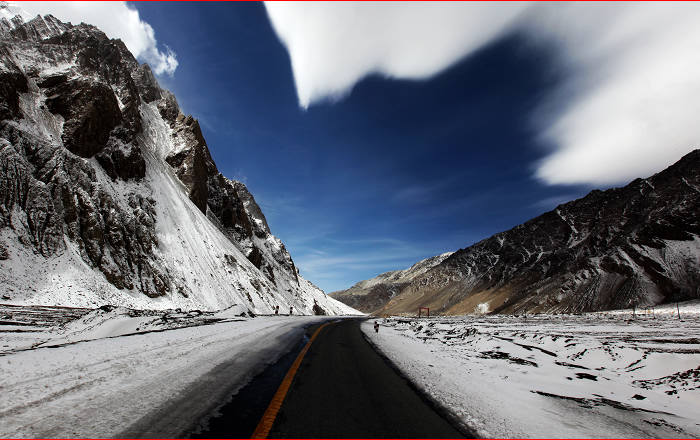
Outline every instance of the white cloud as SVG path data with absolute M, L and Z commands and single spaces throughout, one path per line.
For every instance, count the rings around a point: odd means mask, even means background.
M 536 169 L 536 176 L 548 184 L 608 184 L 619 183 L 660 170 L 700 144 L 700 131 L 696 120 L 700 104 L 700 3 L 571 4 L 481 3 L 322 3 L 271 2 L 265 5 L 275 31 L 289 52 L 300 105 L 304 107 L 327 99 L 336 100 L 346 95 L 358 81 L 370 74 L 406 79 L 429 78 L 506 33 L 518 29 L 534 39 L 558 47 L 566 79 L 560 89 L 552 91 L 543 104 L 536 122 L 542 141 L 553 148 Z
M 173 75 L 178 65 L 176 54 L 168 46 L 163 50 L 159 49 L 153 28 L 147 23 L 142 21 L 137 10 L 128 6 L 126 2 L 112 1 L 101 2 L 73 1 L 64 2 L 52 1 L 45 2 L 23 1 L 18 5 L 23 9 L 34 16 L 38 14 L 51 14 L 61 20 L 78 24 L 82 22 L 94 25 L 101 29 L 108 37 L 121 39 L 134 56 L 148 63 L 156 74 L 164 74 Z
M 559 108 L 559 114 L 551 115 L 541 131 L 544 140 L 554 146 L 554 150 L 539 165 L 535 175 L 549 184 L 568 184 L 575 183 L 608 184 L 622 183 L 637 177 L 645 177 L 666 167 L 694 148 L 700 147 L 700 131 L 697 119 L 700 109 L 700 4 L 673 4 L 637 3 L 631 4 L 579 5 L 541 10 L 528 24 L 533 34 L 538 33 L 560 45 L 568 77 L 565 87 L 569 94 L 555 93 L 547 105 L 552 108 Z
M 518 15 L 524 4 L 516 3 L 506 5 L 473 3 L 466 8 L 464 4 L 448 2 L 443 3 L 341 2 L 267 2 L 266 8 L 276 33 L 289 51 L 300 105 L 306 107 L 311 103 L 325 99 L 337 99 L 348 93 L 355 83 L 366 76 L 375 73 L 389 77 L 419 79 L 427 78 L 448 67 L 464 56 L 501 34 Z

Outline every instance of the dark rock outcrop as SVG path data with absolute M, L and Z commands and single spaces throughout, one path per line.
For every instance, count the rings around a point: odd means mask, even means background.
M 105 147 L 113 129 L 122 123 L 122 117 L 116 97 L 111 88 L 106 84 L 82 80 L 75 80 L 62 83 L 49 89 L 47 93 L 46 105 L 51 112 L 62 116 L 64 120 L 62 140 L 68 150 L 82 157 L 89 158 L 101 151 Z
M 28 92 L 28 86 L 27 79 L 17 66 L 13 63 L 9 57 L 9 53 L 6 47 L 0 45 L 0 57 L 3 61 L 0 65 L 0 120 L 7 119 L 12 119 L 20 116 L 19 107 L 19 94 Z
M 202 212 L 206 214 L 208 198 L 208 177 L 210 173 L 210 168 L 216 169 L 211 158 L 209 151 L 201 131 L 198 121 L 191 116 L 184 116 L 181 112 L 171 126 L 175 134 L 185 146 L 185 148 L 166 157 L 166 161 L 175 169 L 178 177 L 185 184 L 189 192 L 188 196 Z
M 132 179 L 139 180 L 145 177 L 146 167 L 145 161 L 138 146 L 134 144 L 124 144 L 117 138 L 110 138 L 105 148 L 95 156 L 98 162 L 109 176 L 113 179 L 118 179 L 127 180 Z
M 133 79 L 141 97 L 147 104 L 157 100 L 162 99 L 163 93 L 158 84 L 150 68 L 147 64 L 143 64 L 138 66 L 136 70 L 132 72 Z
M 327 315 L 327 312 L 320 306 L 316 303 L 315 302 L 312 309 L 315 316 L 316 315 L 323 316 Z

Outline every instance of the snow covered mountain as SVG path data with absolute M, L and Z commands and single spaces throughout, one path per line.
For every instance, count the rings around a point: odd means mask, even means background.
M 283 243 L 271 233 L 264 215 L 243 183 L 227 179 L 218 171 L 196 119 L 182 113 L 173 94 L 160 88 L 148 65 L 138 63 L 121 40 L 111 40 L 93 25 L 63 23 L 51 15 L 26 19 L 6 6 L 0 6 L 0 293 L 4 302 L 82 306 L 93 306 L 108 303 L 137 308 L 173 308 L 217 310 L 235 305 L 254 313 L 269 313 L 278 305 L 281 312 L 343 314 L 358 312 L 332 299 L 300 275 Z
M 371 313 L 383 307 L 387 302 L 400 293 L 402 289 L 409 285 L 411 281 L 422 275 L 449 257 L 454 252 L 448 252 L 440 255 L 422 260 L 407 269 L 385 272 L 373 278 L 359 282 L 348 289 L 329 293 L 330 296 L 356 309 L 366 313 Z
M 695 150 L 665 170 L 647 179 L 636 179 L 625 187 L 593 191 L 583 198 L 567 203 L 512 229 L 495 235 L 469 247 L 456 252 L 406 285 L 399 285 L 391 295 L 379 294 L 383 307 L 372 304 L 375 314 L 415 313 L 421 305 L 441 314 L 552 312 L 579 312 L 638 307 L 677 300 L 700 298 L 700 150 Z M 343 293 L 335 297 L 349 304 L 356 304 Z

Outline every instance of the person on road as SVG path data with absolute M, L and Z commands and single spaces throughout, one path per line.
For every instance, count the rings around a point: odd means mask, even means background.
M 378 321 L 375 321 L 374 324 L 374 329 L 376 333 L 378 333 L 379 327 Z

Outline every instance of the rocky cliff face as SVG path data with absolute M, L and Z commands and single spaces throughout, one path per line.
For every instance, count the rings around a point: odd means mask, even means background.
M 268 312 L 278 305 L 284 310 L 312 313 L 315 301 L 327 313 L 353 312 L 349 308 L 327 298 L 324 293 L 300 276 L 282 242 L 272 235 L 264 216 L 244 184 L 223 177 L 212 159 L 197 120 L 182 113 L 173 94 L 160 88 L 149 67 L 138 63 L 120 40 L 111 40 L 94 26 L 63 23 L 50 15 L 25 21 L 20 17 L 0 18 L 0 247 L 0 288 L 5 301 L 74 305 L 114 303 L 137 307 L 176 307 L 216 309 L 242 303 L 252 312 Z
M 482 313 L 581 312 L 650 305 L 700 297 L 700 150 L 695 150 L 669 168 L 647 179 L 637 179 L 625 187 L 592 192 L 585 197 L 559 206 L 555 209 L 510 230 L 497 234 L 474 245 L 458 251 L 402 288 L 375 313 L 415 313 L 420 306 L 430 307 L 432 312 L 447 314 Z M 352 303 L 339 294 L 338 299 Z
M 172 136 L 176 148 L 167 154 L 165 161 L 172 166 L 178 177 L 185 185 L 190 199 L 231 241 L 235 242 L 246 256 L 267 278 L 274 285 L 278 276 L 292 278 L 299 284 L 297 270 L 283 243 L 272 235 L 264 215 L 245 185 L 241 182 L 229 180 L 219 172 L 211 157 L 198 122 L 191 116 L 186 116 L 180 111 L 174 96 L 168 92 L 164 92 L 165 98 L 158 103 L 158 111 L 172 130 Z
M 406 269 L 386 272 L 381 274 L 374 278 L 358 282 L 349 289 L 329 293 L 330 296 L 364 313 L 372 313 L 378 311 L 396 296 L 414 280 L 442 262 L 453 253 L 449 252 L 423 260 Z

